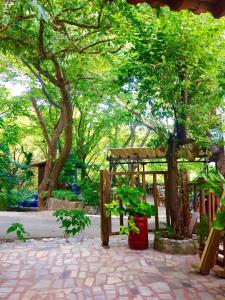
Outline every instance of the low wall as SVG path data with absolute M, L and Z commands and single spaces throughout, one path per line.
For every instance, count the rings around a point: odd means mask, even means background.
M 189 255 L 193 255 L 197 253 L 198 245 L 197 241 L 192 239 L 177 240 L 165 238 L 163 237 L 156 237 L 155 235 L 153 248 L 161 252 L 173 254 Z
M 88 214 L 94 215 L 98 214 L 98 209 L 89 205 L 84 205 L 83 202 L 80 201 L 74 202 L 63 200 L 62 200 L 55 198 L 49 198 L 47 201 L 47 209 L 50 210 L 66 209 L 67 210 L 78 209 L 83 210 Z
M 49 198 L 47 201 L 47 209 L 50 210 L 67 209 L 65 210 L 80 209 L 82 210 L 84 207 L 83 203 L 81 202 L 74 202 L 70 201 L 62 200 L 55 198 Z

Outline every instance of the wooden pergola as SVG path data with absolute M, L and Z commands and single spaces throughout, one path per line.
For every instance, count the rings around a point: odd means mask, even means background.
M 106 212 L 106 205 L 113 200 L 118 200 L 122 207 L 122 202 L 113 189 L 120 181 L 123 177 L 126 178 L 131 186 L 137 186 L 142 187 L 146 192 L 146 176 L 152 180 L 152 194 L 155 207 L 155 224 L 148 231 L 157 231 L 160 227 L 160 217 L 158 211 L 159 200 L 158 185 L 162 184 L 165 189 L 164 201 L 166 212 L 166 222 L 168 226 L 171 224 L 170 213 L 170 209 L 168 201 L 168 173 L 166 170 L 162 171 L 151 171 L 145 170 L 145 165 L 153 163 L 167 163 L 166 158 L 167 154 L 165 150 L 158 148 L 148 148 L 113 148 L 109 149 L 109 154 L 108 158 L 109 164 L 109 171 L 105 170 L 100 170 L 101 194 L 100 210 L 101 216 L 101 236 L 102 246 L 108 247 L 110 236 L 119 235 L 121 232 L 113 230 L 111 215 L 109 217 Z M 187 208 L 189 212 L 185 218 L 185 223 L 189 228 L 190 220 L 190 205 L 189 193 L 193 194 L 193 211 L 198 212 L 203 215 L 207 214 L 209 218 L 209 223 L 213 222 L 217 210 L 219 209 L 220 201 L 219 197 L 210 192 L 207 195 L 204 190 L 199 189 L 199 183 L 191 185 L 185 176 L 180 179 L 180 189 L 179 194 L 182 199 L 183 207 Z M 208 274 L 213 265 L 216 263 L 214 270 L 217 274 L 225 275 L 225 239 L 220 246 L 220 232 L 213 230 L 211 235 L 199 267 L 200 273 L 204 274 Z M 206 163 L 206 158 L 204 153 L 200 152 L 197 158 L 191 161 L 180 161 L 181 163 L 188 162 L 199 162 Z M 117 171 L 118 165 L 127 165 L 129 169 L 121 171 Z M 119 225 L 123 227 L 124 223 L 123 215 L 119 215 Z M 147 200 L 145 194 L 142 199 Z
M 131 4 L 146 3 L 150 4 L 153 7 L 169 6 L 171 10 L 175 11 L 179 11 L 184 9 L 188 9 L 192 11 L 193 13 L 198 14 L 209 12 L 216 18 L 220 18 L 224 16 L 225 16 L 225 0 L 127 0 L 127 2 Z
M 138 172 L 142 165 L 142 171 L 145 172 L 145 165 L 150 164 L 167 163 L 166 156 L 167 158 L 167 151 L 162 148 L 140 147 L 138 148 L 109 148 L 109 156 L 106 158 L 109 162 L 109 171 L 113 171 L 112 170 L 114 166 L 123 165 L 128 165 L 128 168 L 135 165 Z M 178 163 L 198 162 L 207 163 L 207 159 L 206 154 L 202 151 L 200 151 L 197 157 L 193 160 L 179 160 Z M 215 161 L 211 157 L 211 161 Z
M 119 234 L 119 232 L 115 232 L 112 230 L 111 217 L 106 216 L 106 209 L 105 205 L 116 199 L 112 189 L 121 179 L 123 177 L 127 178 L 131 186 L 137 186 L 142 187 L 146 192 L 147 178 L 152 182 L 151 186 L 155 208 L 155 226 L 150 230 L 158 230 L 160 226 L 160 222 L 159 218 L 158 209 L 160 198 L 158 187 L 160 184 L 164 187 L 165 193 L 163 201 L 166 209 L 166 219 L 167 225 L 170 225 L 170 219 L 168 201 L 168 174 L 167 170 L 161 171 L 152 171 L 146 170 L 146 165 L 157 163 L 155 164 L 163 163 L 167 164 L 167 150 L 160 148 L 142 147 L 144 148 L 110 148 L 108 157 L 109 165 L 109 171 L 103 169 L 100 174 L 101 180 L 101 203 L 100 207 L 101 215 L 101 230 L 102 246 L 108 246 L 110 236 Z M 191 162 L 196 162 L 207 163 L 206 158 L 204 153 L 199 153 L 198 157 L 193 161 L 184 160 L 180 163 Z M 119 221 L 121 226 L 124 224 L 123 217 L 121 214 Z M 123 166 L 122 171 L 118 171 L 118 166 Z M 146 196 L 144 196 L 144 200 L 146 200 Z M 197 189 L 195 193 L 197 196 Z

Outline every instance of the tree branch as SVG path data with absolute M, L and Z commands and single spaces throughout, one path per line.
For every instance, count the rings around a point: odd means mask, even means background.
M 37 105 L 36 99 L 34 97 L 30 97 L 30 99 L 32 103 L 33 107 L 35 111 L 40 125 L 45 139 L 48 145 L 49 149 L 52 149 L 50 140 L 48 135 L 46 126 L 42 115 Z
M 45 24 L 43 20 L 40 20 L 39 26 L 38 41 L 38 49 L 41 56 L 45 58 L 51 58 L 54 54 L 51 52 L 46 52 L 44 49 L 44 36 Z
M 58 86 L 58 82 L 54 76 L 50 74 L 47 70 L 42 69 L 42 66 L 41 68 L 40 63 L 35 64 L 34 62 L 33 65 L 39 73 L 45 77 L 52 83 L 56 86 Z
M 99 13 L 97 19 L 97 23 L 93 25 L 94 24 L 87 24 L 81 23 L 66 19 L 58 19 L 56 18 L 52 21 L 56 24 L 67 24 L 73 26 L 74 26 L 85 29 L 99 29 L 101 25 L 101 19 L 104 5 L 105 1 L 102 1 L 102 2 Z
M 105 40 L 101 40 L 88 45 L 88 46 L 85 47 L 79 50 L 79 53 L 82 53 L 86 50 L 97 45 L 101 43 L 104 43 L 115 40 L 113 39 L 103 39 Z
M 144 147 L 145 143 L 146 143 L 148 138 L 150 134 L 150 132 L 148 129 L 144 137 L 143 138 L 142 143 L 141 141 L 140 147 Z
M 60 109 L 60 110 L 62 109 L 60 105 L 56 102 L 55 102 L 47 91 L 44 81 L 42 79 L 41 75 L 34 70 L 29 63 L 28 63 L 24 60 L 22 60 L 23 62 L 31 72 L 38 80 L 40 82 L 42 91 L 43 93 L 46 97 L 49 102 L 50 103 L 54 106 Z
M 154 133 L 158 133 L 157 130 L 157 128 L 153 126 L 153 125 L 149 123 L 147 119 L 137 110 L 133 110 L 128 104 L 124 104 L 116 95 L 115 98 L 114 98 L 118 105 L 119 105 L 125 109 L 127 109 L 141 121 L 143 125 L 149 129 L 150 130 L 156 132 Z

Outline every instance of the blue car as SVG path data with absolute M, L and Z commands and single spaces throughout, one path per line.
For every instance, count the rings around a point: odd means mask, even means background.
M 31 195 L 27 197 L 22 201 L 21 201 L 17 204 L 21 207 L 28 208 L 37 208 L 38 206 L 38 194 L 34 194 L 32 195 Z

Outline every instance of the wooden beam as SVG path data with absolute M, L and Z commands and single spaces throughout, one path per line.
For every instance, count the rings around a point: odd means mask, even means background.
M 211 229 L 209 236 L 206 242 L 206 243 L 201 259 L 199 267 L 199 270 L 201 274 L 208 275 L 210 271 L 211 268 L 215 265 L 216 257 L 217 252 L 219 247 L 219 243 L 221 238 L 221 232 L 215 229 Z
M 157 190 L 157 179 L 156 174 L 153 174 L 153 195 L 154 199 L 155 211 L 155 229 L 158 230 L 159 230 L 159 224 L 158 209 L 158 205 Z
M 170 0 L 167 2 L 169 2 L 168 4 L 171 9 L 175 11 L 178 11 L 182 9 L 189 8 L 190 8 L 190 2 L 188 6 L 187 1 L 183 0 L 179 0 L 173 1 L 175 0 Z
M 105 207 L 107 194 L 106 196 L 106 174 L 107 172 L 103 170 L 101 170 L 100 173 L 100 177 L 101 195 L 101 203 L 100 207 L 101 217 L 101 236 L 102 246 L 107 247 L 108 247 L 109 239 L 108 220 L 107 216 L 106 215 L 106 209 Z
M 203 12 L 210 12 L 216 18 L 220 18 L 224 16 L 225 16 L 225 0 L 206 0 L 208 1 L 202 0 L 127 0 L 128 3 L 131 4 L 135 5 L 141 3 L 147 3 L 153 7 L 164 6 L 166 5 L 170 7 L 171 10 L 175 11 L 179 11 L 183 9 L 190 9 L 193 13 L 198 14 L 202 13 Z

